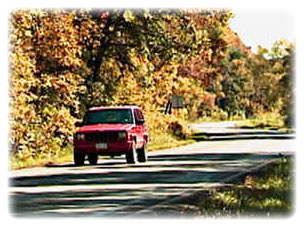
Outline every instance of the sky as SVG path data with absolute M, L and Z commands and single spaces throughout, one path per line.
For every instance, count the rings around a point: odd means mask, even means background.
M 294 24 L 294 20 L 293 16 L 291 12 L 286 10 L 265 10 L 261 9 L 249 10 L 232 9 L 232 13 L 236 16 L 230 20 L 230 26 L 234 32 L 237 32 L 239 36 L 246 46 L 252 47 L 253 52 L 256 52 L 257 46 L 260 45 L 269 49 L 273 44 L 276 40 L 285 39 L 289 41 L 295 41 Z

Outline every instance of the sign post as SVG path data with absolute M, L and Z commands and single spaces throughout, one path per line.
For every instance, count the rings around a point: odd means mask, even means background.
M 172 95 L 172 96 L 169 100 L 166 105 L 165 112 L 165 114 L 172 114 L 172 108 L 175 109 L 180 109 L 184 108 L 184 98 L 180 96 L 174 95 Z

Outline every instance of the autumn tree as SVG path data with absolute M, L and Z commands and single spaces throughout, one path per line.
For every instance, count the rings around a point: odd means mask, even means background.
M 87 24 L 80 27 L 75 26 L 74 21 L 77 16 L 75 12 L 67 12 L 63 10 L 46 11 L 44 10 L 17 10 L 11 14 L 10 23 L 10 61 L 11 85 L 10 89 L 11 123 L 11 138 L 12 151 L 18 155 L 23 156 L 51 155 L 59 151 L 61 147 L 68 143 L 73 132 L 75 119 L 80 107 L 79 98 L 85 91 L 84 80 L 90 73 L 90 69 L 86 68 L 86 63 L 82 56 L 83 47 L 82 43 L 84 39 L 90 38 L 87 34 L 83 35 L 86 29 L 91 29 Z
M 289 127 L 293 127 L 295 123 L 295 111 L 294 107 L 295 97 L 295 73 L 294 69 L 295 49 L 295 45 L 293 42 L 289 42 L 284 40 L 280 40 L 275 42 L 269 54 L 271 58 L 272 65 L 271 72 L 276 75 L 278 82 L 278 87 L 277 91 L 278 101 L 282 103 L 280 107 L 280 112 L 283 116 L 285 125 Z
M 65 146 L 71 143 L 71 139 L 75 129 L 74 122 L 80 120 L 90 106 L 107 105 L 135 104 L 142 107 L 145 112 L 151 134 L 164 133 L 172 124 L 189 118 L 208 117 L 223 119 L 237 115 L 247 117 L 256 116 L 262 111 L 280 110 L 281 115 L 286 117 L 286 123 L 290 122 L 293 93 L 293 59 L 294 49 L 293 45 L 281 42 L 276 43 L 267 58 L 263 48 L 259 54 L 254 54 L 229 27 L 229 21 L 233 16 L 230 10 L 179 9 L 175 10 L 162 9 L 144 10 L 121 9 L 115 10 L 64 10 L 60 9 L 48 10 L 17 10 L 11 13 L 9 21 L 10 34 L 9 38 L 10 44 L 9 54 L 10 62 L 10 143 L 12 152 L 21 159 L 40 156 L 45 157 L 55 155 Z M 172 95 L 184 96 L 186 109 L 172 116 L 164 115 L 164 108 Z

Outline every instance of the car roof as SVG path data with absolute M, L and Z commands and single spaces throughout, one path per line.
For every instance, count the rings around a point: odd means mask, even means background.
M 140 109 L 140 107 L 136 106 L 104 106 L 102 107 L 93 107 L 88 110 L 91 111 L 95 111 L 109 109 Z

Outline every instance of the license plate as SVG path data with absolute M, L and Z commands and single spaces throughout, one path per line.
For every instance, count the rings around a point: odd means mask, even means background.
M 95 144 L 96 149 L 106 149 L 107 147 L 107 143 L 99 143 Z

